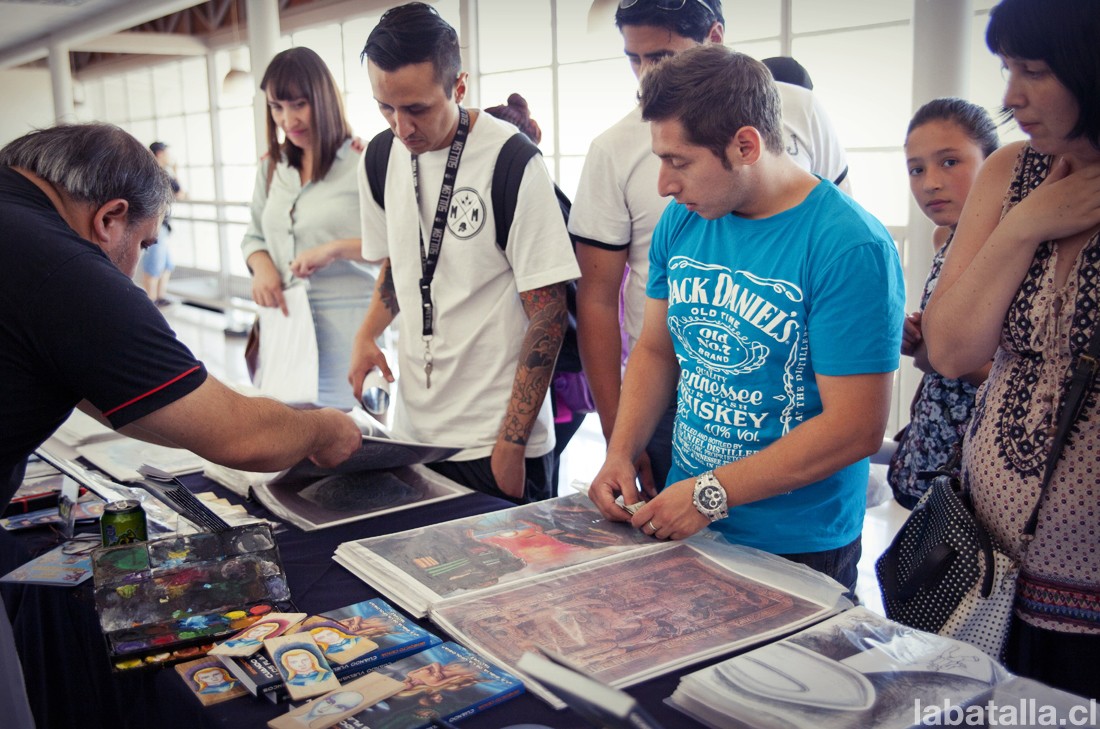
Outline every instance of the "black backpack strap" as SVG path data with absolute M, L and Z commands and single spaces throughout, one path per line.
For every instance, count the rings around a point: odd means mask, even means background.
M 519 189 L 527 163 L 540 151 L 523 133 L 517 132 L 505 142 L 499 153 L 495 164 L 492 181 L 491 197 L 495 221 L 497 245 L 502 251 L 506 249 L 510 228 L 518 202 Z
M 367 180 L 373 199 L 383 210 L 385 209 L 384 194 L 389 158 L 394 136 L 392 130 L 387 129 L 375 136 L 368 144 L 364 158 Z

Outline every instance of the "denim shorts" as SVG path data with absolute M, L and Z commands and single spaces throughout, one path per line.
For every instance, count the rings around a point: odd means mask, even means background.
M 162 225 L 157 243 L 144 250 L 142 258 L 142 269 L 147 276 L 155 278 L 174 269 L 174 265 L 169 250 L 169 234 Z

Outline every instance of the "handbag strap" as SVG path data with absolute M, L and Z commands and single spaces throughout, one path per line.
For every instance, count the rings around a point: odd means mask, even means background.
M 1044 476 L 1039 496 L 1024 529 L 1024 535 L 1028 538 L 1033 537 L 1037 527 L 1038 514 L 1046 490 L 1051 480 L 1072 427 L 1081 414 L 1100 367 L 1100 319 L 1095 323 L 1093 332 L 1086 349 L 1074 361 L 1065 395 L 1059 415 L 1056 433 L 1046 465 Z

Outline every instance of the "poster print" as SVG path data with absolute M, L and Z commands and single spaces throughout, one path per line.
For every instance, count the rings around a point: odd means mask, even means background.
M 424 463 L 430 463 L 444 460 L 459 452 L 461 448 L 420 443 L 398 440 L 384 434 L 363 434 L 361 447 L 334 470 L 341 473 L 351 473 L 368 469 L 385 469 Z
M 731 572 L 688 545 L 674 545 L 669 548 L 617 560 L 606 560 L 589 568 L 469 599 L 447 603 L 433 611 L 433 617 L 470 646 L 512 667 L 524 652 L 540 646 L 558 653 L 596 680 L 623 687 L 694 661 L 766 640 L 827 616 L 831 609 Z
M 628 525 L 605 520 L 585 494 L 576 494 L 394 534 L 370 538 L 354 544 L 380 560 L 387 562 L 401 574 L 419 583 L 433 593 L 430 600 L 515 581 L 529 576 L 547 573 L 604 556 L 654 544 L 653 540 Z
M 294 523 L 305 530 L 318 529 L 390 513 L 467 494 L 468 489 L 419 466 L 403 467 L 390 470 L 374 470 L 351 473 L 333 473 L 305 461 L 271 483 L 254 487 L 255 496 L 275 514 Z
M 347 729 L 419 729 L 427 726 L 432 719 L 456 720 L 459 716 L 464 718 L 524 693 L 524 686 L 518 679 L 457 644 L 448 642 L 422 651 L 390 664 L 379 667 L 375 672 L 401 683 L 401 690 L 389 698 L 379 702 L 338 724 Z

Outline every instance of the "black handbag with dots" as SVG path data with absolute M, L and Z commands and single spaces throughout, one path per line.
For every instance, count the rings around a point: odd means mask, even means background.
M 1040 507 L 1072 426 L 1080 415 L 1100 367 L 1100 324 L 1096 325 L 1085 352 L 1075 359 L 1059 416 L 1039 495 L 1023 531 L 1023 541 L 1018 561 L 997 545 L 975 515 L 966 489 L 950 474 L 935 475 L 932 484 L 875 565 L 887 618 L 911 627 L 964 640 L 997 659 L 1002 657 L 1011 619 L 1020 564 L 1035 533 Z
M 944 634 L 972 643 L 994 657 L 999 657 L 1010 622 L 1018 565 L 1004 552 L 995 546 L 987 531 L 975 517 L 967 493 L 955 478 L 943 474 L 934 480 L 890 545 L 875 564 L 887 617 L 897 622 L 928 632 Z

